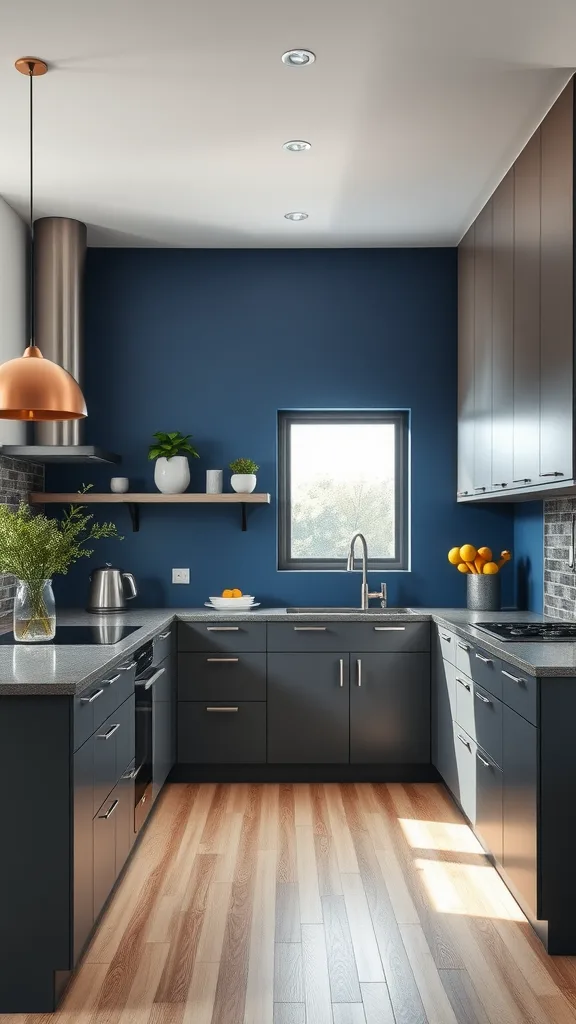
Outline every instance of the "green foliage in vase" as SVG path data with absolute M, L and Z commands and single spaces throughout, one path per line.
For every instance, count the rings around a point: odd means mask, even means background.
M 195 458 L 199 458 L 199 454 L 189 442 L 193 435 L 183 435 L 178 432 L 165 433 L 163 432 L 157 432 L 152 435 L 156 440 L 149 448 L 148 459 L 154 460 L 160 457 L 164 457 L 168 459 L 181 454 L 189 455 Z
M 259 466 L 251 459 L 240 458 L 233 461 L 228 465 L 233 474 L 239 474 L 244 475 L 257 473 Z
M 86 506 L 72 505 L 60 520 L 48 517 L 42 513 L 35 514 L 27 503 L 21 502 L 17 510 L 13 511 L 6 505 L 0 505 L 0 572 L 12 574 L 22 580 L 30 583 L 50 579 L 57 574 L 66 574 L 71 566 L 81 558 L 91 556 L 94 550 L 85 546 L 92 541 L 106 538 L 124 539 L 119 535 L 114 522 L 93 523 L 93 515 L 86 513 Z M 79 493 L 86 493 L 90 486 L 84 486 Z

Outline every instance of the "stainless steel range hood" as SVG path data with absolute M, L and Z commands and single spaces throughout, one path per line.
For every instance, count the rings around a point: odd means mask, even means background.
M 44 356 L 63 366 L 83 386 L 83 361 L 84 352 L 83 319 L 84 275 L 86 251 L 86 225 L 76 220 L 55 217 L 38 219 L 34 224 L 36 341 Z M 120 463 L 122 457 L 97 446 L 82 444 L 84 420 L 38 422 L 34 427 L 34 443 L 29 445 L 1 445 L 0 454 L 41 463 Z

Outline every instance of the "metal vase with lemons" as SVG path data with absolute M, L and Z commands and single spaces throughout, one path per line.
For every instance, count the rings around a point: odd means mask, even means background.
M 467 608 L 474 611 L 500 611 L 500 584 L 499 573 L 501 568 L 513 558 L 510 550 L 503 550 L 498 560 L 494 559 L 492 550 L 486 546 L 477 548 L 471 544 L 465 544 L 459 547 L 452 547 L 448 553 L 448 561 L 456 567 L 458 571 L 467 576 Z

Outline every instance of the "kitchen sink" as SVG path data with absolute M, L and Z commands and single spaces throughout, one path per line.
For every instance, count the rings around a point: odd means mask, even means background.
M 289 607 L 285 610 L 291 614 L 308 614 L 335 615 L 355 613 L 364 615 L 369 614 L 384 617 L 388 615 L 406 615 L 415 614 L 414 609 L 404 607 L 372 608 L 362 610 L 358 606 L 352 607 Z

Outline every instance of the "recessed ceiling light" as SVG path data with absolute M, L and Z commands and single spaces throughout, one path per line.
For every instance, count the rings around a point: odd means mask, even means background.
M 295 50 L 289 50 L 282 55 L 282 62 L 288 66 L 299 67 L 308 65 L 314 62 L 316 58 L 314 53 L 311 51 L 303 49 L 299 49 Z
M 284 215 L 285 219 L 292 221 L 300 221 L 304 220 L 308 218 L 308 213 L 301 211 L 297 211 L 293 212 L 289 212 Z
M 309 142 L 302 140 L 291 140 L 283 143 L 283 149 L 290 152 L 300 152 L 311 149 L 311 145 Z

